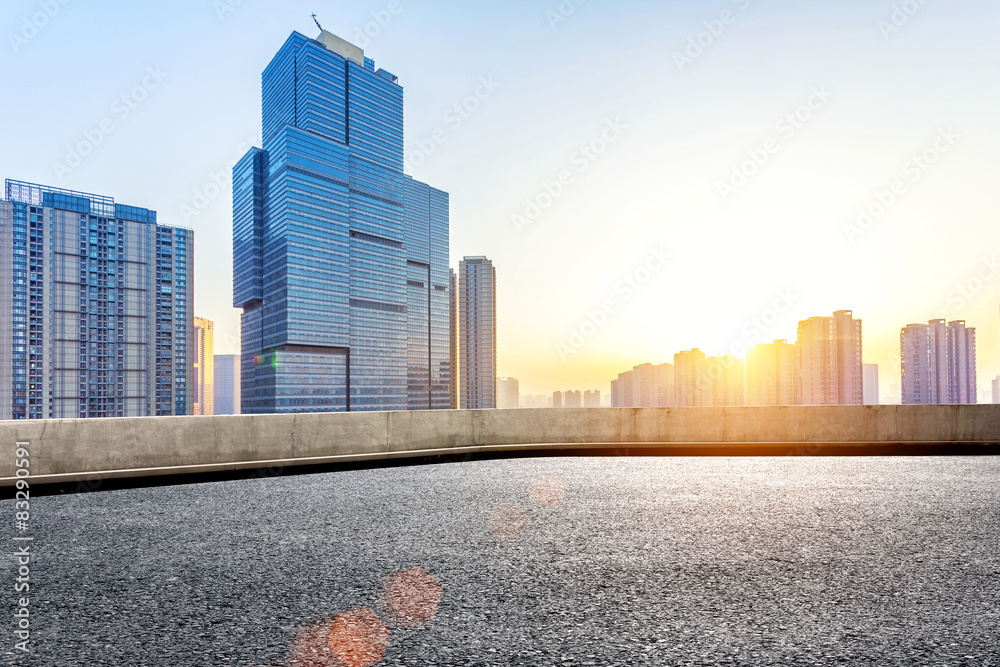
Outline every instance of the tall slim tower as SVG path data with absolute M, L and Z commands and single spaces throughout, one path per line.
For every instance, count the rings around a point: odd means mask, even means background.
M 449 195 L 403 174 L 403 90 L 394 75 L 380 68 L 359 48 L 324 30 L 315 40 L 293 32 L 262 75 L 262 149 L 251 149 L 233 169 L 234 306 L 242 308 L 242 411 L 249 414 L 303 412 L 446 409 L 450 406 L 449 311 Z
M 460 365 L 459 342 L 460 338 L 459 325 L 459 284 L 457 275 L 453 269 L 449 269 L 449 293 L 450 301 L 449 305 L 450 369 L 450 408 L 456 410 L 460 408 Z
M 192 412 L 191 396 L 193 279 L 193 231 L 158 224 L 156 211 L 117 203 L 113 198 L 16 181 L 6 180 L 5 197 L 0 204 L 0 419 L 80 418 L 184 415 Z
M 491 261 L 484 257 L 466 257 L 460 262 L 459 277 L 459 321 L 460 331 L 459 348 L 461 377 L 460 381 L 461 405 L 463 409 L 492 409 L 496 407 L 497 333 L 496 312 L 496 273 Z
M 215 355 L 214 359 L 213 380 L 214 397 L 213 401 L 214 415 L 227 415 L 240 414 L 240 355 Z
M 879 368 L 877 364 L 863 364 L 864 382 L 864 405 L 880 405 L 879 388 Z
M 192 393 L 194 415 L 214 415 L 214 322 L 203 318 L 194 317 L 194 334 L 193 349 L 194 355 Z

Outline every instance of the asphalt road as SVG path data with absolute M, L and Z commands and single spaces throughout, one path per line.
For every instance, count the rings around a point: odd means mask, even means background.
M 15 665 L 352 665 L 375 661 L 384 640 L 384 665 L 1000 665 L 1000 458 L 786 458 L 760 459 L 544 459 L 476 462 L 36 498 L 32 500 L 31 654 L 14 650 L 15 558 L 2 558 L 7 617 L 3 659 Z M 3 500 L 0 510 L 13 520 L 13 500 Z

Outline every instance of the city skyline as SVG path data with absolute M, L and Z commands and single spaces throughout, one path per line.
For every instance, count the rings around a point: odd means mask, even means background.
M 789 3 L 658 6 L 639 2 L 612 8 L 586 3 L 565 17 L 553 6 L 516 2 L 456 14 L 445 4 L 407 5 L 379 24 L 385 3 L 314 7 L 324 26 L 389 64 L 406 85 L 406 172 L 453 193 L 452 267 L 465 254 L 484 253 L 505 269 L 499 307 L 498 373 L 519 378 L 525 395 L 606 385 L 621 369 L 698 346 L 712 357 L 728 353 L 732 345 L 795 338 L 795 323 L 813 313 L 850 307 L 866 324 L 865 362 L 878 363 L 883 394 L 899 394 L 899 325 L 938 318 L 975 322 L 979 331 L 979 392 L 1000 367 L 997 245 L 996 153 L 1000 137 L 989 121 L 998 110 L 995 32 L 999 9 L 983 1 L 926 6 L 887 32 L 893 4 L 806 9 Z M 45 78 L 75 101 L 64 108 L 11 108 L 9 121 L 20 130 L 0 139 L 0 168 L 9 175 L 84 192 L 113 192 L 158 212 L 163 223 L 192 227 L 203 241 L 196 249 L 196 311 L 215 322 L 218 352 L 238 353 L 238 312 L 228 306 L 228 181 L 212 179 L 259 140 L 259 73 L 290 30 L 314 33 L 307 8 L 181 2 L 170 8 L 64 6 L 24 43 L 7 41 L 12 87 L 29 85 L 27 75 Z M 616 311 L 565 360 L 558 352 L 609 298 Z M 638 66 L 624 69 L 588 51 L 597 34 Z M 726 8 L 736 18 L 699 50 L 688 47 Z M 630 293 L 615 288 L 654 261 L 653 251 L 671 256 Z M 18 35 L 38 4 L 16 2 L 5 33 Z M 61 66 L 68 55 L 106 76 L 70 78 Z M 85 36 L 129 24 L 115 43 L 97 44 Z M 750 67 L 771 72 L 766 83 L 742 80 Z M 211 93 L 212 108 L 189 112 L 193 100 Z M 812 270 L 815 265 L 839 266 L 836 281 Z M 609 84 L 595 91 L 588 81 L 610 70 Z M 427 36 L 448 34 L 447 44 L 427 49 Z M 926 51 L 929 34 L 948 58 Z M 510 54 L 512 33 L 527 52 Z M 72 160 L 75 149 L 88 142 L 87 155 Z M 538 72 L 539 60 L 552 65 L 554 73 Z M 531 222 L 517 229 L 517 215 Z

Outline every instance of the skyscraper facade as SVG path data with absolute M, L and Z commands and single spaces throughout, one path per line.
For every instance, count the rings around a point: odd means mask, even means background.
M 293 32 L 262 75 L 262 149 L 252 148 L 233 169 L 234 306 L 242 309 L 242 400 L 244 413 L 269 413 L 450 408 L 449 307 L 449 195 L 403 174 L 403 91 L 396 76 L 380 68 L 357 47 L 324 30 L 316 40 Z
M 585 391 L 583 401 L 586 408 L 601 408 L 601 392 L 597 390 Z
M 496 313 L 496 273 L 492 262 L 485 257 L 466 257 L 460 262 L 459 275 L 459 333 L 460 400 L 462 409 L 491 409 L 496 407 L 497 330 Z
M 240 414 L 240 355 L 214 355 L 214 382 L 213 386 L 214 394 L 213 402 L 214 414 L 219 415 L 229 415 Z
M 799 323 L 797 343 L 801 361 L 801 396 L 803 405 L 863 405 L 862 334 L 862 324 L 860 319 L 855 319 L 851 311 L 838 311 L 831 317 L 815 317 Z
M 937 404 L 975 404 L 977 400 L 976 377 L 976 346 L 975 329 L 966 327 L 965 321 L 955 321 L 948 323 L 940 319 L 931 321 L 927 324 L 910 324 L 903 328 L 900 335 L 901 355 L 902 403 L 906 405 Z
M 777 340 L 772 343 L 755 345 L 747 354 L 745 375 L 746 379 L 746 406 L 781 406 L 798 405 L 801 401 L 800 359 L 797 344 L 790 344 L 784 340 Z
M 5 199 L 0 202 L 0 318 L 0 419 L 118 417 L 192 414 L 191 392 L 193 277 L 193 231 L 156 224 L 156 211 L 116 203 L 113 198 L 16 181 L 6 180 Z
M 214 415 L 214 322 L 203 318 L 194 317 L 192 398 L 194 415 Z

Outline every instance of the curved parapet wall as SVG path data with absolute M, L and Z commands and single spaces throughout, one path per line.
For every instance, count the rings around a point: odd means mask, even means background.
M 0 485 L 11 486 L 15 478 L 15 443 L 28 442 L 32 483 L 58 483 L 99 477 L 107 479 L 259 468 L 342 463 L 444 455 L 539 450 L 626 450 L 638 454 L 749 452 L 768 449 L 795 453 L 795 447 L 812 454 L 831 447 L 912 446 L 914 454 L 929 445 L 997 445 L 1000 441 L 1000 406 L 882 406 L 508 410 L 91 419 L 0 422 L 3 455 L 0 461 Z

